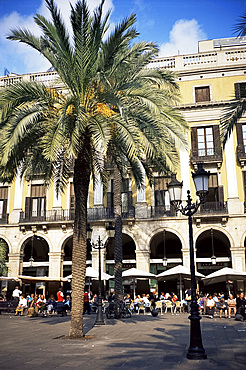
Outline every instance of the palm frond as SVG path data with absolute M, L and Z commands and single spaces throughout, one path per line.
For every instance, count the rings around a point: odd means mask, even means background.
M 225 146 L 227 140 L 232 132 L 238 121 L 246 111 L 246 98 L 238 100 L 233 100 L 225 110 L 223 115 L 220 121 L 221 135 L 223 146 Z

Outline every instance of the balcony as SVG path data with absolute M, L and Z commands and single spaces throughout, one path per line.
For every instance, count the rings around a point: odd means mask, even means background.
M 8 224 L 8 222 L 9 214 L 4 214 L 0 215 L 0 224 Z
M 245 147 L 241 144 L 237 146 L 237 150 L 236 151 L 237 155 L 237 159 L 241 166 L 243 167 L 245 165 L 246 161 L 246 156 Z
M 198 212 L 198 213 L 203 214 L 219 214 L 223 213 L 224 214 L 228 213 L 227 204 L 226 202 L 205 202 L 205 204 L 201 204 L 199 209 Z
M 165 216 L 170 217 L 176 216 L 176 213 L 173 207 L 161 205 L 159 206 L 152 206 L 151 209 L 151 218 L 156 218 Z
M 193 166 L 196 165 L 198 165 L 198 163 L 216 163 L 218 167 L 220 167 L 222 163 L 223 159 L 222 154 L 222 149 L 220 153 L 217 153 L 213 155 L 199 156 L 197 152 L 197 150 L 192 150 L 191 153 L 190 157 L 190 161 Z
M 74 210 L 66 210 L 61 209 L 57 210 L 52 210 L 44 212 L 40 214 L 34 214 L 36 213 L 29 214 L 24 213 L 26 212 L 20 212 L 20 216 L 19 223 L 40 222 L 56 222 L 73 221 L 75 214 Z M 99 208 L 94 207 L 87 210 L 87 216 L 88 222 L 93 221 L 109 219 L 114 219 L 114 213 L 113 208 L 107 208 L 103 207 Z M 122 210 L 122 219 L 135 218 L 135 209 L 133 206 L 126 209 L 124 207 Z M 1 218 L 0 221 L 1 224 Z

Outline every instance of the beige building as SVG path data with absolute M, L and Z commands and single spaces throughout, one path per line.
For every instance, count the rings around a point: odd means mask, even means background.
M 222 151 L 220 143 L 219 121 L 230 100 L 236 97 L 246 97 L 246 37 L 203 41 L 199 42 L 199 53 L 158 58 L 150 64 L 150 68 L 168 68 L 177 72 L 182 101 L 179 107 L 190 126 L 189 137 L 189 151 L 180 150 L 180 169 L 176 177 L 183 182 L 183 203 L 189 188 L 194 202 L 196 198 L 191 172 L 197 169 L 197 164 L 201 162 L 206 170 L 210 171 L 208 199 L 193 217 L 193 229 L 196 267 L 198 271 L 207 275 L 215 270 L 226 266 L 245 271 L 246 222 L 246 117 L 242 118 Z M 6 243 L 8 250 L 8 276 L 27 275 L 57 277 L 70 275 L 71 271 L 71 254 L 73 230 L 74 200 L 72 177 L 65 192 L 57 199 L 52 185 L 47 189 L 40 177 L 28 184 L 17 178 L 14 184 L 0 184 L 0 240 Z M 146 180 L 145 191 L 138 191 L 129 173 L 129 178 L 122 192 L 123 240 L 123 268 L 135 267 L 158 274 L 167 268 L 162 264 L 165 252 L 169 268 L 179 264 L 189 267 L 189 241 L 187 217 L 173 211 L 169 199 L 167 188 L 168 179 L 156 175 L 156 182 L 151 188 Z M 95 190 L 91 187 L 88 202 L 88 220 L 93 230 L 92 240 L 96 241 L 99 235 L 104 243 L 107 241 L 106 226 L 109 221 L 113 221 L 113 184 L 112 179 L 109 183 L 107 196 L 103 196 L 102 186 L 98 183 Z M 5 86 L 20 80 L 39 80 L 56 87 L 56 71 L 18 76 L 11 75 L 0 78 L 0 86 Z M 103 270 L 113 275 L 114 260 L 113 241 L 109 240 L 106 247 L 102 252 Z M 87 265 L 98 269 L 98 254 L 88 246 Z M 160 283 L 159 290 L 177 290 L 176 283 Z M 234 289 L 244 289 L 244 281 L 238 281 Z M 216 259 L 216 265 L 212 264 L 211 257 L 214 252 Z M 127 292 L 131 280 L 124 285 Z M 156 288 L 156 282 L 151 280 L 151 286 Z M 222 289 L 223 285 L 215 288 Z M 29 261 L 33 257 L 33 264 Z

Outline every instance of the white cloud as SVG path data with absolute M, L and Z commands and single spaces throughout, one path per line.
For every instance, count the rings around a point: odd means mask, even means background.
M 201 27 L 195 19 L 190 20 L 180 19 L 174 25 L 172 29 L 169 34 L 169 42 L 164 43 L 160 46 L 160 50 L 159 55 L 162 56 L 171 56 L 179 54 L 187 54 L 197 52 L 198 46 L 198 41 L 208 38 L 203 31 Z
M 14 11 L 12 13 L 0 18 L 0 46 L 1 50 L 0 59 L 0 76 L 6 66 L 10 72 L 17 73 L 27 73 L 45 71 L 50 67 L 50 63 L 41 55 L 36 51 L 24 44 L 15 41 L 11 41 L 6 39 L 7 34 L 9 34 L 11 29 L 22 28 L 20 29 L 26 28 L 27 29 L 37 36 L 40 35 L 40 31 L 33 19 L 36 12 L 45 16 L 45 17 L 49 17 L 49 13 L 44 0 L 40 0 L 40 6 L 35 13 L 30 13 L 30 15 L 26 16 L 21 15 Z M 70 22 L 69 18 L 70 14 L 70 3 L 75 6 L 76 0 L 56 0 L 56 4 L 60 10 L 65 23 L 69 31 L 69 26 Z M 103 9 L 104 15 L 110 9 L 114 9 L 113 0 L 106 0 Z M 91 12 L 97 7 L 101 0 L 88 0 L 88 5 Z

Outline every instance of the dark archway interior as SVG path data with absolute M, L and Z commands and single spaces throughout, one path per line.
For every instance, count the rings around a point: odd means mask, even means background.
M 72 237 L 68 239 L 64 247 L 64 261 L 72 261 L 72 249 L 73 239 Z M 91 260 L 91 252 L 92 248 L 90 243 L 91 242 L 87 241 L 87 251 L 86 258 L 87 260 Z
M 0 238 L 0 256 L 1 260 L 7 262 L 9 258 L 8 255 L 9 252 L 9 248 L 7 243 L 4 239 Z
M 136 249 L 135 244 L 133 240 L 130 236 L 126 234 L 122 234 L 122 246 L 123 260 L 136 259 L 136 255 L 135 250 Z M 109 238 L 107 243 L 106 250 L 106 259 L 109 260 L 114 260 L 114 238 Z
M 214 255 L 217 257 L 231 257 L 230 247 L 230 243 L 226 235 L 221 232 L 217 230 L 213 230 Z M 197 248 L 196 257 L 199 258 L 211 258 L 212 254 L 212 239 L 211 230 L 206 230 L 208 231 L 203 232 L 198 238 L 196 242 L 196 250 Z
M 169 258 L 182 258 L 182 245 L 180 239 L 174 234 L 170 232 L 166 231 L 165 234 L 165 243 L 166 257 Z M 150 249 L 151 250 L 150 257 L 152 259 L 163 259 L 164 257 L 164 232 L 161 232 L 154 236 L 151 242 Z
M 23 260 L 24 262 L 28 262 L 32 254 L 35 262 L 40 262 L 49 261 L 49 257 L 48 255 L 49 251 L 49 247 L 47 242 L 46 241 L 46 240 L 41 237 L 37 236 L 32 237 L 28 239 L 24 248 L 24 256 Z

